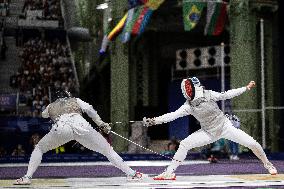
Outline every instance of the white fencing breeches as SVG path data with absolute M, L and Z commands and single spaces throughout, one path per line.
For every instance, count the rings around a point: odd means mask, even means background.
M 243 131 L 232 126 L 231 122 L 225 122 L 225 124 L 223 128 L 222 126 L 218 136 L 214 136 L 210 134 L 206 131 L 202 129 L 199 130 L 193 133 L 183 140 L 181 142 L 179 148 L 175 154 L 173 158 L 174 159 L 171 164 L 167 167 L 166 172 L 169 173 L 173 173 L 186 157 L 187 153 L 190 149 L 203 146 L 214 142 L 220 139 L 220 138 L 224 138 L 240 144 L 252 150 L 253 152 L 264 164 L 268 162 L 268 160 L 260 144 L 256 141 L 250 136 Z
M 43 153 L 56 148 L 74 139 L 85 147 L 89 149 L 100 153 L 107 157 L 110 162 L 115 166 L 121 170 L 128 175 L 133 176 L 135 173 L 123 160 L 113 149 L 103 136 L 91 127 L 91 126 L 83 117 L 78 114 L 71 114 L 61 116 L 59 121 L 55 124 L 53 126 L 50 132 L 43 137 L 36 146 L 33 152 L 32 152 L 26 176 L 32 177 L 33 174 L 36 170 L 41 162 Z

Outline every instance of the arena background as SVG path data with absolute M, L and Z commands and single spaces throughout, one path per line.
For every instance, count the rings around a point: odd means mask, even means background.
M 224 111 L 236 114 L 241 119 L 241 129 L 255 138 L 264 148 L 270 159 L 274 160 L 281 174 L 284 169 L 284 120 L 283 115 L 284 111 L 283 60 L 284 41 L 282 24 L 284 4 L 282 0 L 229 0 L 228 18 L 224 31 L 218 36 L 204 36 L 203 32 L 206 22 L 205 10 L 195 29 L 185 33 L 183 26 L 182 0 L 166 0 L 154 13 L 143 34 L 132 37 L 128 43 L 122 43 L 119 37 L 110 44 L 105 54 L 99 53 L 106 28 L 113 28 L 128 9 L 128 0 L 51 0 L 43 1 L 13 0 L 2 0 L 0 4 L 0 43 L 1 47 L 0 60 L 0 180 L 0 187 L 11 187 L 12 180 L 23 175 L 31 153 L 38 140 L 48 132 L 52 124 L 50 120 L 41 118 L 41 111 L 54 99 L 55 91 L 61 88 L 68 90 L 74 95 L 93 105 L 104 121 L 109 123 L 122 122 L 112 125 L 113 131 L 135 142 L 160 153 L 167 153 L 168 144 L 181 140 L 200 128 L 198 121 L 190 115 L 170 123 L 150 128 L 142 127 L 141 121 L 143 117 L 154 117 L 177 109 L 185 100 L 180 89 L 180 81 L 186 77 L 196 76 L 206 88 L 218 91 L 222 90 L 222 71 L 221 60 L 225 62 L 225 90 L 244 86 L 253 79 L 257 84 L 256 89 L 233 100 L 224 102 Z M 121 172 L 105 163 L 106 159 L 99 154 L 90 151 L 79 144 L 73 141 L 63 146 L 49 152 L 43 158 L 44 165 L 34 176 L 40 178 L 106 178 L 124 176 Z M 181 176 L 198 175 L 209 175 L 216 169 L 216 175 L 241 175 L 266 174 L 250 151 L 244 147 L 240 147 L 239 161 L 229 161 L 228 141 L 222 140 L 213 145 L 192 150 L 188 155 L 187 160 L 193 160 L 193 164 L 189 163 L 177 171 Z M 152 153 L 113 135 L 105 135 L 116 151 L 120 153 L 124 159 L 130 162 L 136 160 L 142 162 L 130 164 L 151 175 L 161 173 L 168 159 Z M 261 19 L 264 19 L 264 80 L 261 77 Z M 219 164 L 209 165 L 207 159 L 212 152 L 218 159 Z M 256 180 L 268 180 L 266 185 L 275 185 L 270 177 L 262 177 L 258 175 Z M 112 186 L 100 181 L 89 187 L 103 186 L 111 188 Z M 79 187 L 72 181 L 64 182 L 61 187 L 68 186 Z M 54 187 L 53 180 L 37 187 Z M 209 51 L 210 60 L 197 55 Z M 275 179 L 282 186 L 283 174 Z M 219 48 L 224 48 L 223 57 L 217 53 Z M 81 167 L 81 162 L 87 162 L 87 169 Z M 121 182 L 120 188 L 132 187 Z M 262 80 L 264 84 L 265 97 L 263 99 Z M 58 166 L 63 167 L 62 172 L 56 172 Z M 86 119 L 96 127 L 86 115 Z M 73 165 L 77 170 L 72 173 Z M 151 160 L 153 165 L 158 167 L 151 168 Z M 118 181 L 111 179 L 109 183 Z M 151 187 L 146 184 L 142 188 Z M 231 187 L 237 186 L 235 182 Z

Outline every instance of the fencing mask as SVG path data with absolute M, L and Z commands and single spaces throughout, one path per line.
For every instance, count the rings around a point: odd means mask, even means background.
M 191 78 L 183 79 L 182 84 L 181 82 L 181 87 L 183 95 L 187 100 L 191 101 L 193 100 L 204 96 L 203 92 L 204 90 L 200 83 L 199 79 L 197 77 L 193 77 Z

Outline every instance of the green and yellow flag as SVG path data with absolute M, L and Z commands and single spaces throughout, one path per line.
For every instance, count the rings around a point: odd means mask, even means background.
M 185 31 L 189 31 L 193 29 L 198 23 L 199 21 L 203 10 L 206 5 L 206 2 L 197 2 L 190 0 L 183 0 L 183 13 L 184 27 Z

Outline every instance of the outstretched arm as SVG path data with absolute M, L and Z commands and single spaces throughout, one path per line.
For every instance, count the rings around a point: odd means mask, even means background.
M 159 124 L 170 122 L 176 119 L 190 114 L 189 105 L 185 104 L 182 106 L 174 112 L 168 113 L 158 117 L 152 118 L 144 118 L 143 121 L 145 126 L 150 126 L 154 125 Z
M 100 127 L 104 132 L 108 134 L 111 128 L 110 128 L 109 124 L 104 122 L 100 117 L 97 112 L 92 106 L 92 105 L 89 104 L 85 102 L 78 98 L 77 97 L 77 102 L 80 107 L 84 113 L 85 113 Z
M 255 83 L 256 82 L 252 81 L 245 87 L 238 88 L 236 89 L 232 89 L 222 93 L 214 92 L 216 91 L 211 91 L 211 99 L 215 101 L 230 99 L 240 95 L 246 91 L 246 90 L 250 90 L 251 88 L 255 87 Z
M 77 102 L 84 113 L 85 113 L 99 126 L 104 123 L 98 114 L 96 110 L 93 109 L 92 105 L 89 104 L 85 102 L 78 98 L 77 97 Z

